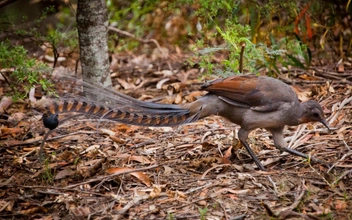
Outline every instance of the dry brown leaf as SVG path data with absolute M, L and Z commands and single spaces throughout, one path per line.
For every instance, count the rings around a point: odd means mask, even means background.
M 305 74 L 299 74 L 298 77 L 304 80 L 309 80 L 307 81 L 311 80 L 312 81 L 317 80 L 317 78 L 313 76 Z
M 232 155 L 232 146 L 229 148 L 228 148 L 222 158 L 222 162 L 225 164 L 232 164 L 232 163 L 229 159 Z
M 132 155 L 128 154 L 117 154 L 115 155 L 114 156 L 114 157 L 126 159 L 124 158 L 128 158 Z
M 131 172 L 133 173 L 129 173 L 138 179 L 143 183 L 149 187 L 151 186 L 151 183 L 149 177 L 141 172 Z M 131 168 L 130 168 L 123 167 L 119 168 L 111 168 L 105 171 L 109 174 L 123 173 L 126 172 L 135 170 Z
M 23 129 L 22 128 L 18 128 L 14 127 L 16 128 L 2 127 L 4 128 L 0 128 L 0 133 L 3 135 L 7 134 L 12 135 L 16 134 L 24 132 L 23 131 Z
M 87 177 L 92 176 L 99 171 L 100 171 L 101 166 L 105 159 L 96 159 L 92 160 L 89 160 L 78 164 L 77 169 L 77 170 L 83 177 Z
M 4 112 L 12 103 L 12 98 L 8 97 L 7 98 L 6 96 L 2 98 L 0 102 L 0 113 L 4 113 Z
M 187 198 L 186 194 L 182 192 L 177 190 L 176 193 L 180 198 Z
M 156 88 L 160 90 L 161 90 L 164 84 L 165 83 L 171 79 L 169 78 L 165 78 L 163 79 L 162 79 L 157 83 Z
M 141 54 L 143 55 L 135 56 L 132 60 L 131 58 L 130 62 L 138 66 L 148 66 L 146 65 L 150 64 L 150 60 L 147 58 L 145 54 Z
M 168 88 L 173 90 L 173 93 L 177 93 L 180 92 L 181 84 L 182 83 L 172 83 Z
M 143 94 L 137 99 L 143 101 L 149 100 L 155 98 L 154 96 L 145 94 Z
M 47 215 L 49 216 L 42 216 L 40 219 L 41 220 L 50 220 L 54 219 L 52 215 Z M 38 219 L 38 220 L 39 220 L 39 219 Z
M 164 168 L 164 175 L 170 175 L 173 170 L 171 167 L 165 165 L 163 166 Z
M 186 194 L 180 191 L 176 190 L 177 191 L 170 190 L 166 190 L 166 195 L 167 193 L 168 197 L 173 199 L 176 198 L 183 198 L 181 199 L 187 198 Z
M 125 140 L 122 139 L 118 137 L 114 136 L 109 136 L 111 139 L 112 140 L 116 143 L 119 144 L 125 144 L 126 143 Z
M 150 164 L 153 162 L 151 161 L 146 157 L 142 156 L 132 156 L 129 154 L 116 154 L 114 157 L 126 159 L 129 161 L 135 161 L 146 164 Z
M 312 95 L 312 91 L 311 90 L 307 88 L 303 88 L 299 86 L 291 86 L 291 87 L 297 95 L 299 100 L 303 101 L 307 101 L 311 98 L 308 98 Z
M 232 194 L 228 194 L 225 196 L 227 196 L 232 200 L 238 200 L 238 197 L 236 195 Z
M 199 97 L 203 95 L 204 95 L 205 92 L 203 91 L 194 91 L 192 92 L 188 95 L 183 98 L 189 102 L 192 102 L 198 99 L 196 98 Z
M 45 207 L 41 207 L 37 206 L 38 207 L 35 207 L 19 211 L 19 214 L 26 215 L 30 215 L 39 211 L 43 211 L 45 212 L 47 211 Z
M 117 78 L 118 83 L 125 89 L 128 90 L 126 89 L 131 89 L 135 88 L 135 85 L 131 84 L 120 78 Z
M 222 194 L 224 193 L 228 193 L 240 195 L 246 194 L 250 191 L 249 189 L 239 190 L 235 190 L 228 188 L 223 188 L 219 190 L 214 193 L 214 195 Z
M 55 180 L 57 180 L 65 178 L 75 174 L 76 172 L 70 168 L 65 168 L 65 169 L 58 172 L 55 177 Z
M 88 216 L 91 212 L 89 207 L 85 207 L 81 206 L 76 207 L 76 205 L 70 205 L 69 208 L 72 213 L 76 216 Z
M 4 211 L 2 210 L 11 211 L 9 212 L 13 211 L 14 200 L 7 201 L 5 200 L 0 200 L 0 212 Z
M 132 156 L 128 159 L 131 161 L 135 161 L 145 164 L 151 164 L 152 162 L 150 160 L 143 156 Z
M 307 142 L 307 141 L 313 137 L 313 135 L 312 134 L 308 134 L 310 135 L 306 135 L 302 140 L 301 138 L 300 143 L 302 143 L 302 144 Z
M 125 133 L 132 133 L 140 128 L 137 126 L 122 124 L 116 124 L 116 125 L 114 130 L 119 131 Z
M 329 93 L 334 94 L 332 93 L 336 93 L 336 92 L 333 86 L 329 83 L 328 88 Z
M 160 185 L 153 185 L 153 189 L 150 194 L 150 196 L 151 198 L 155 198 L 160 196 L 162 190 Z
M 338 73 L 343 73 L 345 71 L 344 68 L 344 64 L 342 63 L 338 65 L 337 70 Z
M 206 189 L 204 189 L 200 192 L 199 197 L 202 198 L 202 197 L 204 198 L 206 197 L 209 190 L 205 188 Z M 206 200 L 202 200 L 197 202 L 199 204 L 197 205 L 205 206 L 207 205 L 207 201 Z
M 335 203 L 335 209 L 338 210 L 343 210 L 347 208 L 347 204 L 346 201 L 342 200 L 336 200 Z
M 27 121 L 21 121 L 16 125 L 21 128 L 22 127 L 30 127 L 31 125 L 31 123 Z
M 173 96 L 166 96 L 166 98 L 165 96 L 161 102 L 162 103 L 170 104 L 174 103 L 175 99 L 175 97 Z
M 21 112 L 18 112 L 13 114 L 7 119 L 10 121 L 22 121 L 25 115 L 25 114 Z
M 100 128 L 100 132 L 103 134 L 106 134 L 110 136 L 115 136 L 115 132 L 111 130 L 104 128 Z
M 176 96 L 175 100 L 175 104 L 181 104 L 182 102 L 182 92 L 179 92 Z
M 155 48 L 152 53 L 151 58 L 154 61 L 161 58 L 162 59 L 167 58 L 169 55 L 169 49 L 164 47 L 157 47 L 159 48 Z

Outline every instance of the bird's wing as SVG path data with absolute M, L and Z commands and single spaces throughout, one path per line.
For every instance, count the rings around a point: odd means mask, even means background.
M 237 75 L 239 76 L 234 76 L 223 79 L 218 79 L 205 84 L 200 88 L 210 93 L 218 95 L 220 99 L 231 105 L 243 108 L 251 108 L 251 110 L 268 112 L 277 110 L 283 102 L 291 102 L 296 99 L 296 95 L 288 85 L 278 80 L 267 77 L 260 77 L 253 75 Z

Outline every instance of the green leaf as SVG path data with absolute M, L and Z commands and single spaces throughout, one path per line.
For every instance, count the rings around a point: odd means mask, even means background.
M 293 62 L 292 64 L 293 66 L 301 68 L 306 69 L 306 68 L 302 62 L 300 60 L 293 56 L 289 54 L 287 54 L 287 55 L 292 62 Z

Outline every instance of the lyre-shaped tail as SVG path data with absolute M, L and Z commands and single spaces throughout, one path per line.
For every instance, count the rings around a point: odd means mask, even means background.
M 98 86 L 93 83 L 89 83 L 69 77 L 63 77 L 57 79 L 57 83 L 63 91 L 62 98 L 57 98 L 51 99 L 43 98 L 34 104 L 34 108 L 38 109 L 44 113 L 43 118 L 44 125 L 50 129 L 56 128 L 59 122 L 57 115 L 61 113 L 74 112 L 91 117 L 115 121 L 127 124 L 131 124 L 141 126 L 174 126 L 189 123 L 198 120 L 203 106 L 196 103 L 192 106 L 186 105 L 185 106 L 179 105 L 165 104 L 141 101 L 116 91 Z M 94 100 L 88 99 L 81 96 L 83 90 L 86 95 L 94 97 Z
M 52 100 L 48 99 L 44 101 L 44 105 L 41 105 L 41 109 L 45 111 L 43 118 L 44 125 L 50 129 L 56 128 L 58 124 L 57 116 L 59 113 L 74 112 L 80 113 L 97 118 L 105 119 L 119 122 L 127 124 L 131 124 L 141 126 L 153 126 L 157 127 L 162 126 L 174 126 L 189 123 L 198 120 L 198 113 L 191 113 L 189 109 L 182 108 L 181 106 L 144 102 L 137 100 L 136 101 L 135 105 L 129 106 L 117 106 L 113 108 L 107 105 L 101 104 L 97 104 L 92 101 L 81 100 L 73 98 Z

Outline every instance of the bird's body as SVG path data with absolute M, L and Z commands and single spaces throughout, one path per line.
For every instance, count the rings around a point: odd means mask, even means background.
M 67 99 L 48 102 L 45 107 L 47 115 L 53 114 L 57 114 L 63 112 L 78 112 L 82 113 L 93 114 L 102 118 L 117 121 L 128 124 L 133 124 L 143 126 L 174 126 L 192 122 L 206 117 L 212 115 L 219 115 L 240 126 L 241 128 L 238 133 L 239 138 L 250 154 L 260 169 L 264 168 L 254 154 L 246 141 L 250 132 L 257 128 L 263 128 L 272 133 L 275 145 L 278 149 L 308 158 L 305 154 L 286 148 L 286 143 L 283 134 L 283 130 L 286 125 L 294 126 L 302 123 L 313 122 L 320 122 L 328 127 L 324 119 L 322 108 L 316 101 L 309 101 L 300 103 L 297 96 L 290 86 L 276 79 L 268 77 L 251 75 L 239 75 L 213 81 L 202 86 L 201 89 L 209 92 L 194 102 L 181 105 L 173 105 L 145 102 L 134 99 L 120 93 L 114 92 L 116 99 L 113 107 L 83 100 Z

